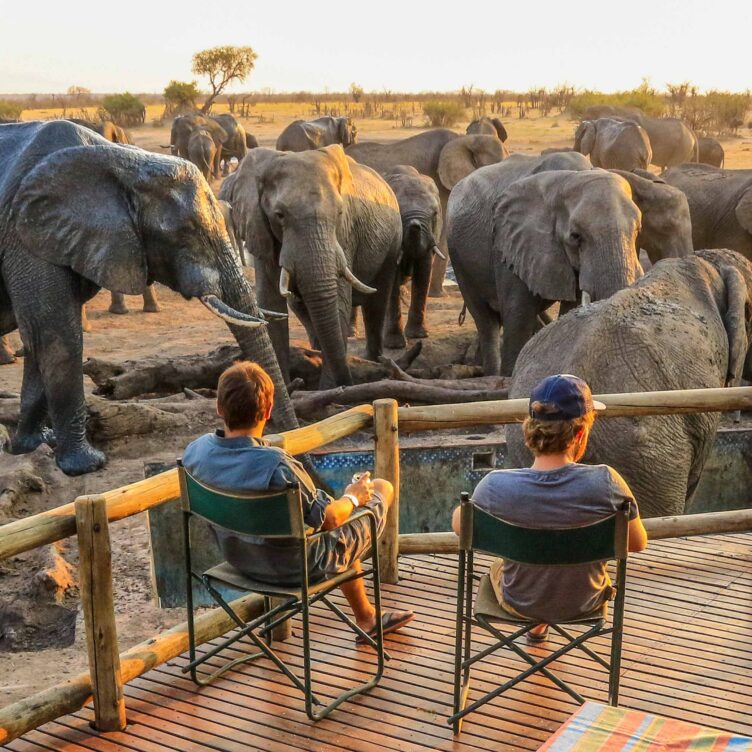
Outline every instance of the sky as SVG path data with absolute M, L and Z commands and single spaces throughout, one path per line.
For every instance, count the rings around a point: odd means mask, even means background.
M 343 91 L 354 82 L 369 90 L 403 91 L 454 90 L 470 85 L 491 91 L 498 89 L 523 90 L 562 83 L 605 91 L 633 88 L 646 76 L 654 87 L 689 80 L 703 89 L 745 90 L 752 87 L 752 0 L 581 0 L 565 2 L 549 0 L 450 0 L 381 0 L 328 3 L 306 0 L 245 0 L 221 5 L 213 0 L 130 0 L 126 3 L 105 3 L 88 0 L 0 0 L 0 93 L 55 93 L 77 84 L 96 92 L 161 92 L 169 79 L 192 80 L 191 55 L 198 50 L 225 44 L 252 46 L 259 57 L 249 79 L 230 90 Z

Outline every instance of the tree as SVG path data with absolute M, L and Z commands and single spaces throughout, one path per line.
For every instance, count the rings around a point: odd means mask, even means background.
M 85 87 L 76 85 L 73 85 L 68 88 L 67 92 L 68 96 L 78 99 L 91 94 L 91 90 Z
M 164 90 L 163 95 L 169 113 L 191 111 L 197 109 L 197 100 L 200 94 L 196 81 L 186 82 L 171 80 Z
M 202 113 L 208 113 L 216 99 L 230 82 L 235 81 L 243 82 L 253 69 L 257 55 L 251 47 L 221 46 L 196 53 L 193 57 L 193 65 L 192 69 L 194 73 L 208 76 L 212 90 L 209 96 L 205 101 L 202 108 Z
M 132 126 L 142 124 L 145 119 L 145 106 L 141 100 L 136 96 L 128 92 L 120 94 L 107 95 L 102 101 L 103 119 L 109 119 L 121 126 Z
M 364 94 L 364 88 L 355 83 L 351 83 L 349 89 L 352 99 L 355 104 L 358 104 L 361 100 Z

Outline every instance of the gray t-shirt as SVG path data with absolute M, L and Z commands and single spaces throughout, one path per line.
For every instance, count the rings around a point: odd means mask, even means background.
M 632 493 L 623 478 L 611 467 L 604 465 L 585 465 L 574 463 L 549 471 L 522 469 L 492 471 L 477 485 L 472 499 L 478 507 L 507 522 L 521 526 L 544 529 L 574 527 L 594 523 L 611 515 L 620 508 L 624 500 L 630 500 L 630 520 L 638 517 L 638 509 Z M 546 622 L 576 618 L 593 610 L 602 604 L 610 584 L 605 562 L 581 565 L 570 565 L 557 567 L 528 565 L 505 560 L 503 571 L 503 593 L 505 601 L 523 615 Z

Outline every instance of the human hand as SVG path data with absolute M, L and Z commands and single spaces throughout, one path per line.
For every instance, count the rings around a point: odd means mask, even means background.
M 372 499 L 374 486 L 373 482 L 370 478 L 370 472 L 366 471 L 360 475 L 357 480 L 346 487 L 344 493 L 351 494 L 357 498 L 360 504 L 366 503 Z

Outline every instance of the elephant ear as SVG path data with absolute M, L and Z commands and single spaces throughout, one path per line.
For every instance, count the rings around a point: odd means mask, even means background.
M 497 137 L 485 134 L 473 134 L 455 138 L 448 142 L 441 151 L 438 164 L 438 174 L 441 182 L 449 191 L 461 180 L 480 167 L 494 164 L 503 160 L 506 154 L 504 146 Z
M 234 174 L 237 176 L 228 195 L 221 193 L 220 197 L 231 203 L 235 229 L 238 239 L 246 242 L 246 247 L 250 254 L 274 265 L 275 239 L 266 216 L 261 207 L 261 198 L 264 184 L 263 175 L 265 170 L 282 152 L 264 148 L 256 148 L 245 157 Z
M 592 121 L 583 121 L 579 126 L 575 134 L 574 150 L 588 156 L 592 151 L 594 147 L 596 138 L 596 124 Z
M 742 196 L 736 207 L 735 212 L 737 219 L 742 227 L 752 235 L 752 188 L 750 186 Z
M 512 269 L 533 293 L 547 300 L 577 301 L 577 283 L 575 273 L 556 231 L 556 214 L 552 205 L 558 192 L 557 187 L 566 173 L 560 171 L 532 176 L 516 181 L 502 193 L 495 207 L 493 229 L 493 246 L 495 257 Z
M 493 118 L 491 121 L 497 133 L 500 140 L 504 143 L 508 138 L 508 134 L 505 127 L 499 118 Z
M 351 136 L 351 128 L 349 118 L 343 117 L 339 118 L 338 129 L 338 140 L 343 147 L 347 147 L 353 143 L 353 140 Z
M 17 232 L 28 252 L 56 265 L 67 267 L 101 287 L 125 294 L 140 294 L 147 283 L 147 266 L 145 249 L 141 241 L 132 204 L 132 193 L 127 186 L 133 182 L 139 164 L 134 159 L 136 150 L 109 145 L 72 147 L 55 152 L 37 165 L 22 181 L 13 201 L 12 211 Z
M 744 277 L 738 269 L 729 265 L 721 267 L 720 274 L 725 286 L 726 310 L 723 319 L 728 339 L 728 365 L 725 386 L 735 386 L 739 384 L 742 376 L 750 344 L 749 325 L 752 318 L 752 305 L 749 298 L 749 292 Z

